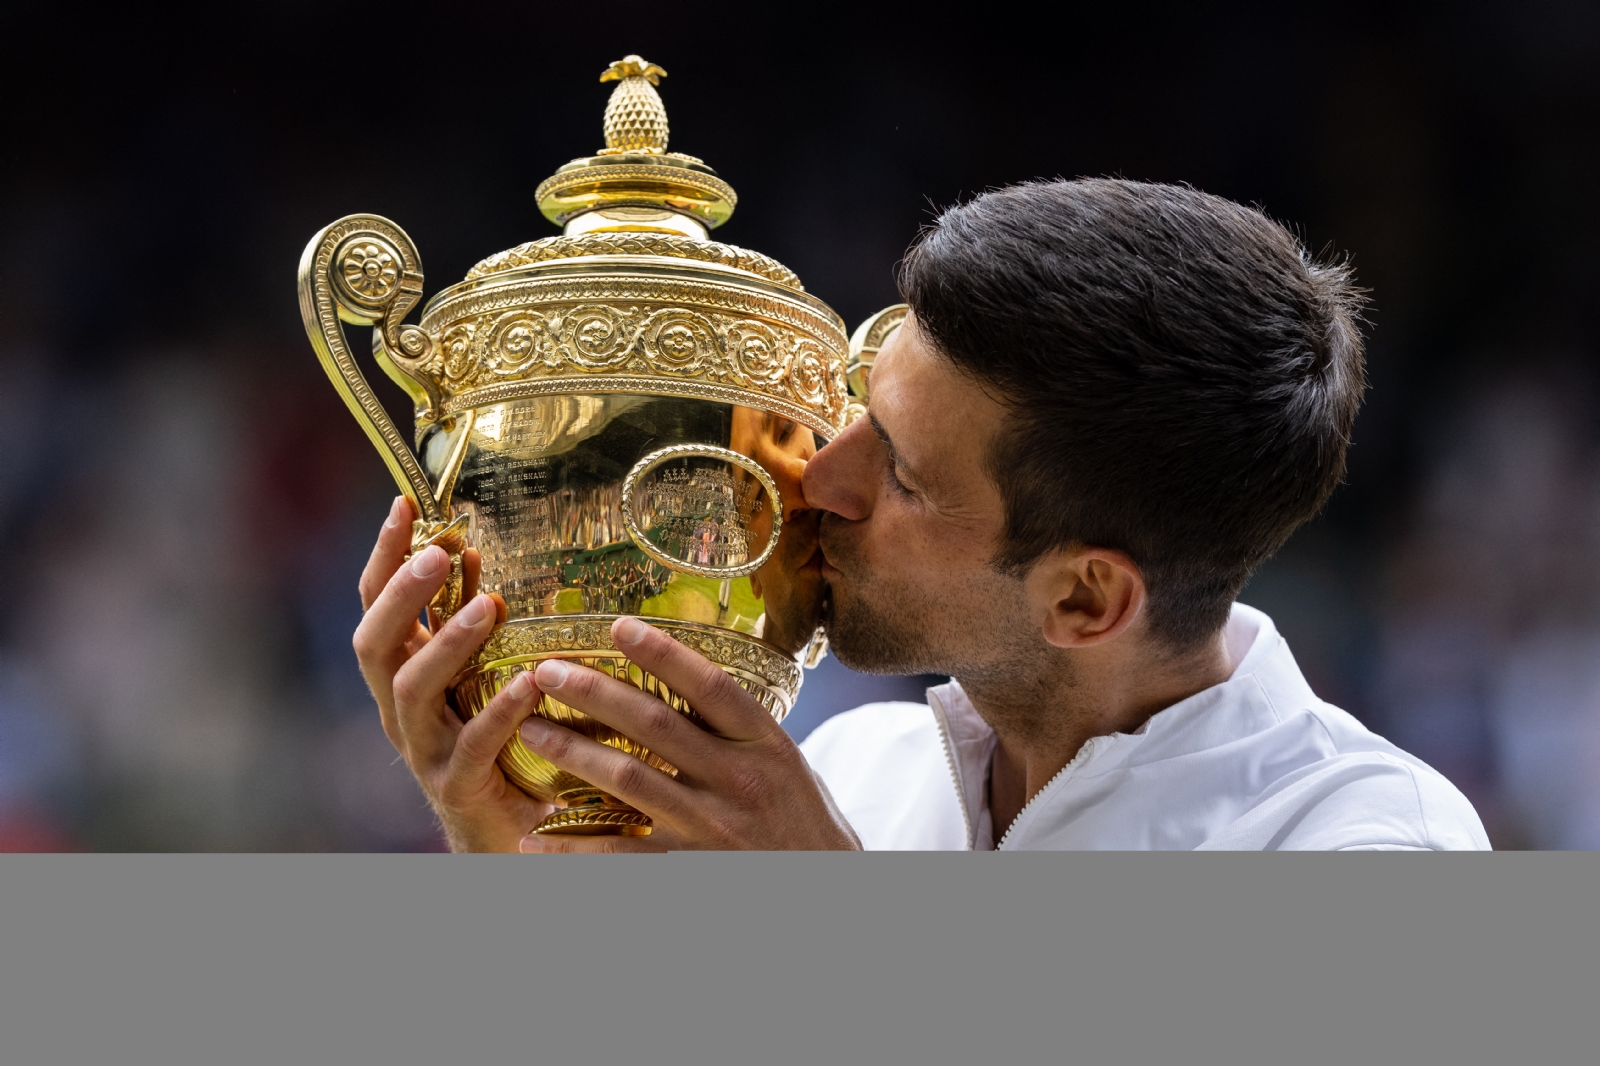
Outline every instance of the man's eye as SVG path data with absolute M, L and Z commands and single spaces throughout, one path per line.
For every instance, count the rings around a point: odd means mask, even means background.
M 909 496 L 912 495 L 911 491 L 899 477 L 895 469 L 895 465 L 891 462 L 887 467 L 888 477 L 891 489 L 900 494 Z

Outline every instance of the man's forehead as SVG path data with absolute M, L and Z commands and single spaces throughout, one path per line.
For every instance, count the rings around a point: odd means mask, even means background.
M 1003 417 L 1003 408 L 931 346 L 910 318 L 889 337 L 875 360 L 870 383 L 872 411 L 903 457 L 918 466 L 918 472 L 930 478 L 940 471 L 923 467 L 927 462 L 942 467 L 968 456 L 974 464 L 980 464 L 984 448 Z

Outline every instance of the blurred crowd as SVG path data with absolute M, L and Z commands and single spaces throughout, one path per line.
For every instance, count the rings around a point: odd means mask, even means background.
M 1496 847 L 1600 848 L 1600 343 L 1592 311 L 1600 285 L 1600 7 L 1563 1 L 1368 4 L 1052 5 L 1051 13 L 945 24 L 822 5 L 799 20 L 779 7 L 742 13 L 734 36 L 760 63 L 730 63 L 729 38 L 635 0 L 614 0 L 605 29 L 543 48 L 536 63 L 492 61 L 449 42 L 471 35 L 546 41 L 550 23 L 537 4 L 490 2 L 457 12 L 396 0 L 381 21 L 354 3 L 222 8 L 163 23 L 144 7 L 104 12 L 87 28 L 68 7 L 24 0 L 0 7 L 0 123 L 0 701 L 0 849 L 438 849 L 442 842 L 420 793 L 384 737 L 349 648 L 360 611 L 354 585 L 394 490 L 380 461 L 317 368 L 297 317 L 291 277 L 304 241 L 340 214 L 372 210 L 402 222 L 423 250 L 430 296 L 492 251 L 555 232 L 533 206 L 532 188 L 562 162 L 599 147 L 604 64 L 632 51 L 664 65 L 674 148 L 705 157 L 740 191 L 738 215 L 718 237 L 778 257 L 852 325 L 895 299 L 891 267 L 931 207 L 1010 180 L 1081 174 L 1188 182 L 1289 219 L 1313 249 L 1347 251 L 1372 294 L 1369 403 L 1357 424 L 1348 484 L 1242 594 L 1276 618 L 1316 690 L 1449 775 L 1479 807 Z M 862 678 L 829 659 L 811 674 L 787 728 L 800 737 L 836 711 L 875 699 L 919 699 L 928 679 Z M 402 74 L 360 56 L 426 55 Z M 378 391 L 396 412 L 404 397 L 385 381 Z
M 1510 360 L 1454 390 L 1419 432 L 1416 486 L 1387 517 L 1371 550 L 1314 525 L 1257 576 L 1241 598 L 1274 614 L 1317 692 L 1442 771 L 1474 801 L 1497 848 L 1600 848 L 1600 409 L 1591 370 L 1578 361 L 1558 359 Z

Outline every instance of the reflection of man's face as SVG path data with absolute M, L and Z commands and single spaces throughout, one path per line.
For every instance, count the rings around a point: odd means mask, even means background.
M 823 593 L 818 545 L 818 512 L 808 507 L 803 496 L 802 477 L 806 462 L 817 452 L 812 432 L 783 416 L 750 408 L 735 407 L 730 448 L 755 460 L 772 476 L 781 496 L 783 515 L 778 545 L 766 563 L 751 577 L 752 593 L 762 599 L 766 617 L 763 638 L 792 654 L 807 644 L 819 623 Z M 771 527 L 771 513 L 764 506 L 750 525 L 752 551 L 759 551 L 766 543 Z
M 988 446 L 1005 419 L 1005 409 L 928 345 L 910 319 L 888 339 L 873 366 L 868 414 L 850 425 L 810 461 L 803 476 L 806 500 L 821 511 L 820 539 L 830 600 L 826 621 L 831 646 L 843 664 L 864 671 L 887 673 L 940 672 L 975 679 L 1039 654 L 1039 628 L 1024 616 L 1021 580 L 1001 574 L 990 565 L 1004 532 L 1002 499 L 984 464 Z

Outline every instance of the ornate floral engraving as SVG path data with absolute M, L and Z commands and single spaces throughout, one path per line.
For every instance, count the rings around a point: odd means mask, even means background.
M 441 338 L 443 361 L 442 370 L 446 383 L 453 388 L 459 386 L 473 369 L 473 341 L 477 326 L 476 320 L 455 324 L 445 331 Z
M 795 395 L 805 403 L 820 405 L 826 404 L 830 374 L 820 352 L 813 346 L 805 345 L 794 357 L 790 367 L 789 378 Z
M 699 314 L 680 308 L 668 308 L 653 313 L 646 320 L 641 331 L 641 348 L 653 367 L 670 374 L 692 376 L 702 373 L 718 356 L 718 347 L 711 322 Z
M 628 320 L 614 309 L 603 304 L 576 307 L 565 316 L 565 325 L 571 336 L 571 360 L 585 370 L 601 370 L 613 368 L 626 360 L 632 347 L 633 335 Z M 547 364 L 553 367 L 560 365 L 559 358 Z
M 513 311 L 499 317 L 484 333 L 486 350 L 482 355 L 483 365 L 492 373 L 499 376 L 520 374 L 536 361 L 559 362 L 559 356 L 556 352 L 557 344 L 545 319 L 535 311 Z
M 843 363 L 843 332 L 836 321 L 818 312 L 803 295 L 790 300 L 763 291 L 693 279 L 622 275 L 516 279 L 495 287 L 444 294 L 425 312 L 422 329 L 439 332 L 448 409 L 489 401 L 474 394 L 499 382 L 528 384 L 518 395 L 545 391 L 544 380 L 596 376 L 577 388 L 621 390 L 620 374 L 629 376 L 629 389 L 712 396 L 732 402 L 763 404 L 791 418 L 799 408 L 802 421 L 827 435 L 840 429 L 848 396 Z M 620 378 L 607 385 L 600 376 Z
M 611 618 L 557 618 L 518 620 L 496 628 L 472 660 L 463 678 L 500 666 L 504 660 L 567 653 L 617 653 L 610 636 Z M 801 681 L 801 668 L 795 660 L 754 639 L 723 629 L 653 617 L 649 622 L 722 667 L 757 678 L 783 695 L 787 703 L 797 696 Z
M 368 300 L 380 301 L 388 297 L 398 285 L 400 271 L 397 252 L 374 239 L 353 243 L 345 249 L 339 267 L 341 276 L 347 288 Z
M 727 348 L 734 358 L 738 369 L 753 383 L 770 388 L 782 382 L 789 370 L 790 356 L 783 341 L 774 330 L 756 321 L 737 321 L 728 326 L 725 334 Z

